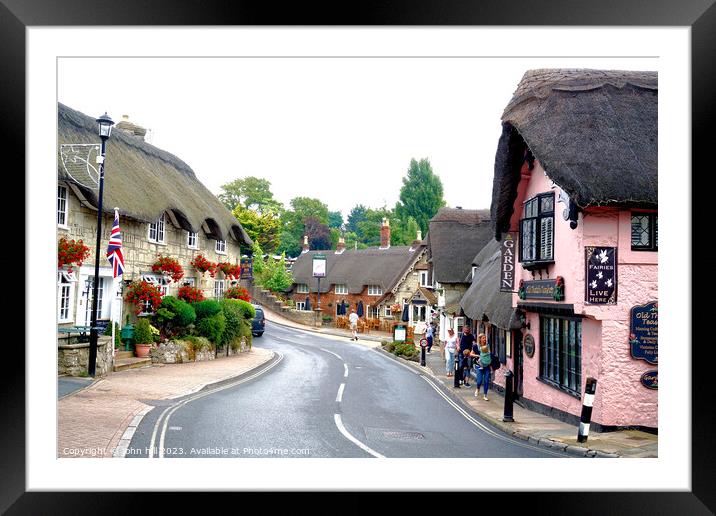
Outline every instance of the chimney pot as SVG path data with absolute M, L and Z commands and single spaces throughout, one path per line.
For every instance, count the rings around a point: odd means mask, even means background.
M 389 222 L 387 218 L 383 218 L 382 222 L 381 231 L 380 229 L 381 240 L 380 249 L 388 249 L 390 246 L 390 229 Z

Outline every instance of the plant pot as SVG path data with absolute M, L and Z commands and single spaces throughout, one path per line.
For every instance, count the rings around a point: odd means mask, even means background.
M 135 343 L 135 355 L 138 357 L 148 357 L 150 352 L 151 344 L 139 344 Z

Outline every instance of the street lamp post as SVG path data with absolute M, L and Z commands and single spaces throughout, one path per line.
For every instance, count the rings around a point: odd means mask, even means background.
M 99 169 L 99 181 L 96 246 L 95 263 L 93 286 L 92 311 L 91 318 L 89 356 L 88 372 L 89 376 L 94 377 L 96 372 L 96 365 L 98 334 L 97 321 L 98 296 L 99 280 L 99 260 L 101 239 L 102 217 L 103 190 L 104 182 L 104 166 L 106 147 L 106 142 L 109 138 L 111 133 L 111 128 L 114 123 L 110 117 L 106 113 L 97 119 L 99 127 L 99 135 L 101 139 L 101 151 L 98 157 Z

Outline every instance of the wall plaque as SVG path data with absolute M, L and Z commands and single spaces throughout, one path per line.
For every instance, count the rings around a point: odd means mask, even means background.
M 533 336 L 531 334 L 527 334 L 524 339 L 524 349 L 528 357 L 531 358 L 533 357 L 535 349 L 535 344 Z
M 514 251 L 515 249 L 516 233 L 506 233 L 503 239 L 501 247 L 501 270 L 500 291 L 505 292 L 505 291 L 510 292 L 514 291 L 515 271 L 515 255 Z
M 616 263 L 617 253 L 617 248 L 613 247 L 585 247 L 586 260 L 585 287 L 585 302 L 589 304 L 617 304 L 617 267 Z
M 658 371 L 648 371 L 641 375 L 640 381 L 646 388 L 655 390 L 658 389 Z
M 558 301 L 564 300 L 564 281 L 562 277 L 552 279 L 525 281 L 521 281 L 518 291 L 518 296 L 522 299 L 544 299 Z
M 631 356 L 636 359 L 644 360 L 651 364 L 658 364 L 658 303 L 654 301 L 645 304 L 632 307 L 630 314 L 630 333 L 629 340 Z

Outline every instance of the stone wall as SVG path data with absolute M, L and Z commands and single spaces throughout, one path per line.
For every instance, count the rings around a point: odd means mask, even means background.
M 74 338 L 63 338 L 58 340 L 58 375 L 81 376 L 88 374 L 89 354 L 89 342 L 85 343 L 70 343 Z M 99 336 L 97 346 L 97 357 L 95 367 L 96 376 L 103 376 L 113 369 L 114 364 L 113 349 L 111 345 L 111 336 Z
M 274 295 L 270 291 L 262 289 L 257 286 L 252 286 L 251 291 L 252 301 L 263 306 L 272 311 L 294 322 L 305 325 L 319 327 L 323 325 L 321 311 L 305 311 L 297 310 L 285 305 Z
M 184 341 L 171 341 L 154 346 L 150 350 L 150 355 L 152 363 L 167 364 L 208 361 L 227 356 L 233 356 L 250 350 L 250 346 L 245 337 L 242 337 L 240 346 L 236 349 L 231 348 L 219 350 L 217 357 L 215 357 L 215 351 L 211 349 L 205 348 L 195 351 L 194 356 L 194 360 L 191 360 L 188 350 L 192 343 Z

